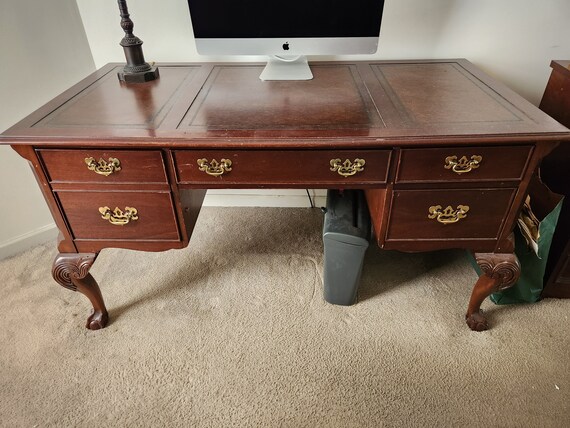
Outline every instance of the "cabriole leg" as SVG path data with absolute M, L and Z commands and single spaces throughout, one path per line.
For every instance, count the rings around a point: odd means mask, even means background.
M 475 253 L 475 257 L 478 264 L 483 272 L 476 283 L 471 294 L 466 316 L 466 321 L 471 330 L 478 331 L 483 331 L 489 328 L 487 320 L 480 310 L 481 303 L 492 293 L 508 288 L 516 283 L 520 276 L 520 264 L 516 255 L 509 253 L 504 254 L 488 253 Z
M 86 296 L 90 301 L 93 307 L 93 312 L 88 318 L 86 328 L 93 330 L 101 329 L 105 327 L 108 321 L 108 313 L 101 293 L 98 285 L 94 278 L 88 273 L 98 254 L 90 253 L 60 253 L 54 261 L 53 266 L 52 273 L 54 280 L 64 287 L 73 291 L 78 291 Z

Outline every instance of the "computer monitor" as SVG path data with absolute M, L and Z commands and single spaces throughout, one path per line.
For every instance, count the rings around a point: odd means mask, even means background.
M 260 78 L 264 80 L 305 80 L 313 78 L 305 55 L 373 54 L 377 51 L 384 0 L 188 0 L 195 41 L 198 53 L 205 55 L 269 55 L 270 59 Z

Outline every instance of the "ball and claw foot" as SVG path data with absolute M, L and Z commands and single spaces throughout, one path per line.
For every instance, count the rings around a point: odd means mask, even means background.
M 489 327 L 488 321 L 484 316 L 481 311 L 468 315 L 470 316 L 466 315 L 466 322 L 469 327 L 472 331 L 478 331 L 478 332 L 487 330 Z
M 87 321 L 86 328 L 93 330 L 97 330 L 105 328 L 109 319 L 108 312 L 95 311 L 88 317 Z

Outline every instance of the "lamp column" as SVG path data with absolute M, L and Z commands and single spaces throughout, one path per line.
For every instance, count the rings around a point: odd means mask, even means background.
M 121 18 L 121 26 L 126 34 L 120 43 L 124 50 L 127 64 L 124 67 L 122 71 L 118 72 L 118 76 L 119 80 L 129 83 L 141 83 L 154 80 L 159 78 L 159 71 L 158 67 L 152 66 L 146 62 L 144 56 L 142 48 L 143 41 L 133 34 L 134 23 L 130 18 L 127 6 L 126 0 L 118 0 L 118 4 Z

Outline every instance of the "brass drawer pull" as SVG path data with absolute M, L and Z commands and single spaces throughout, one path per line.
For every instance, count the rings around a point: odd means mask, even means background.
M 443 224 L 450 224 L 455 223 L 464 218 L 467 217 L 467 213 L 469 210 L 469 206 L 465 205 L 458 205 L 455 211 L 451 206 L 447 206 L 443 211 L 441 204 L 436 206 L 432 206 L 428 208 L 429 213 L 428 218 L 431 219 L 435 219 L 439 222 Z
M 226 172 L 229 172 L 233 169 L 231 168 L 232 164 L 231 160 L 227 159 L 222 159 L 219 163 L 214 159 L 210 161 L 204 158 L 197 160 L 198 167 L 199 165 L 199 170 L 205 172 L 209 175 L 214 176 L 220 176 Z
M 116 225 L 122 226 L 128 224 L 131 220 L 134 221 L 138 220 L 138 212 L 136 208 L 126 207 L 124 212 L 117 207 L 112 211 L 109 207 L 105 206 L 99 208 L 99 212 L 102 214 L 102 218 L 109 221 L 111 224 Z
M 458 161 L 457 156 L 448 156 L 445 160 L 444 169 L 450 169 L 454 172 L 460 175 L 461 174 L 469 172 L 479 167 L 482 160 L 482 156 L 476 155 L 472 155 L 470 160 L 465 156 L 461 157 Z
M 331 166 L 330 170 L 334 172 L 335 170 L 340 175 L 346 177 L 355 175 L 355 174 L 364 170 L 365 160 L 356 158 L 353 163 L 347 158 L 342 164 L 340 158 L 330 160 L 330 164 Z
M 121 170 L 120 161 L 116 158 L 111 158 L 107 161 L 101 158 L 100 158 L 98 162 L 92 157 L 88 157 L 84 159 L 89 170 L 93 171 L 98 174 L 108 176 L 113 173 Z

